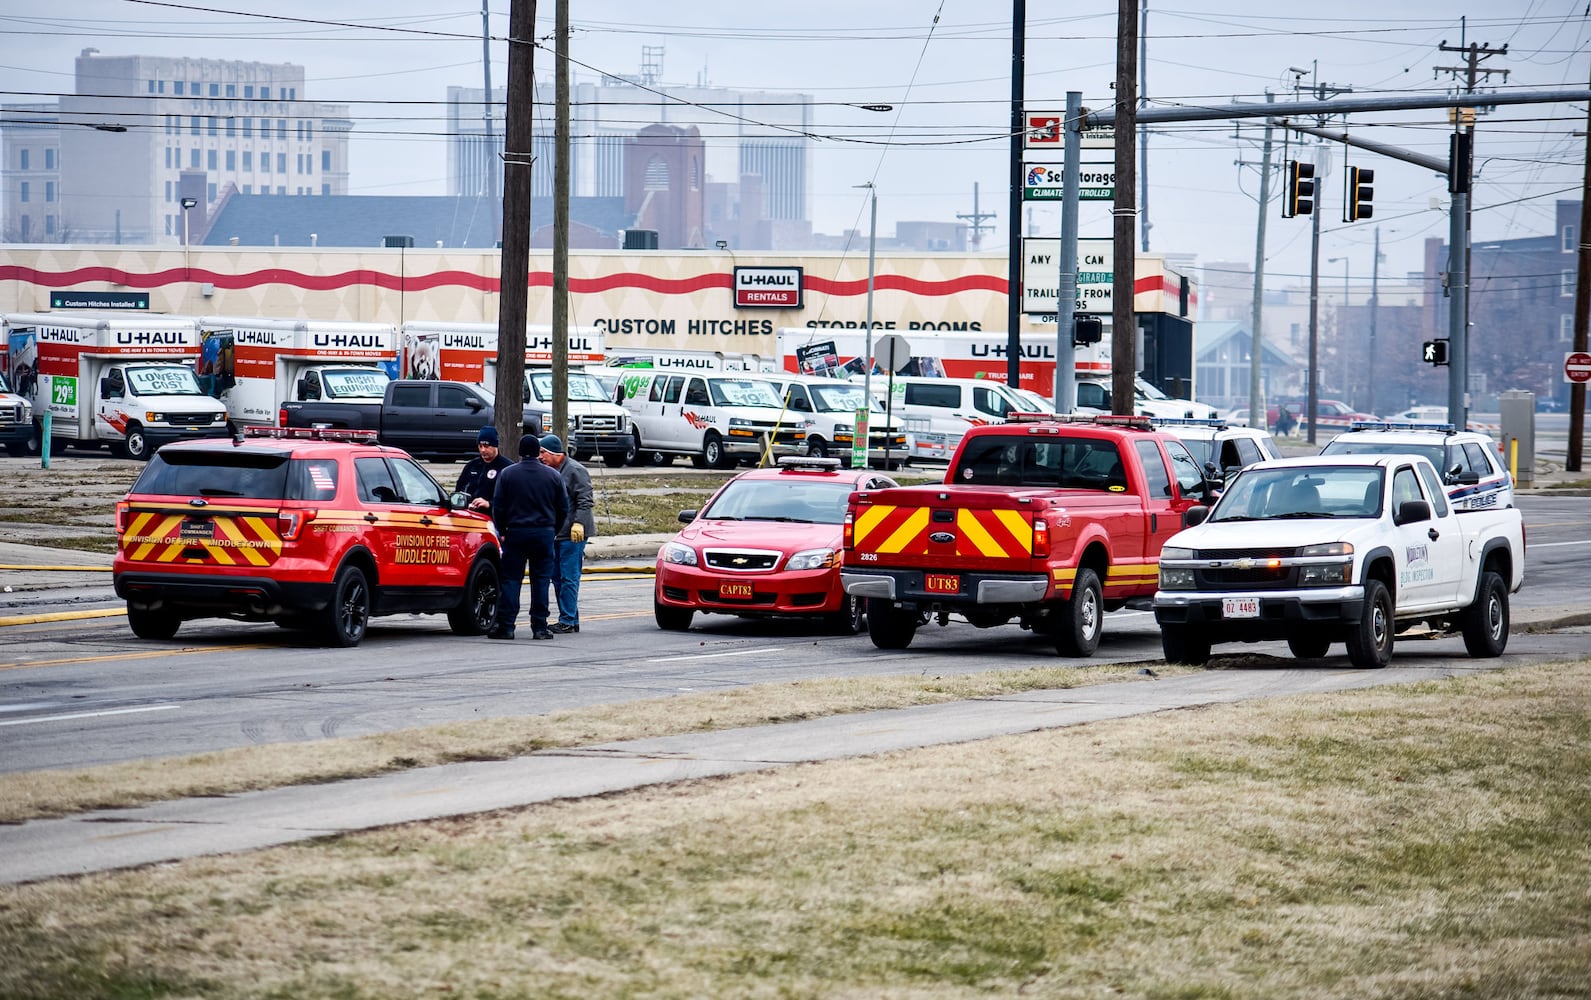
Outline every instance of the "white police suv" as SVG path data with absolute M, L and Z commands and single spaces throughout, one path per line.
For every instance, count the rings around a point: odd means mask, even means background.
M 1441 474 L 1450 501 L 1458 511 L 1514 506 L 1514 487 L 1512 477 L 1502 463 L 1498 446 L 1489 435 L 1473 431 L 1456 432 L 1452 424 L 1442 423 L 1386 421 L 1358 421 L 1323 447 L 1321 455 L 1374 454 L 1415 454 L 1427 457 Z

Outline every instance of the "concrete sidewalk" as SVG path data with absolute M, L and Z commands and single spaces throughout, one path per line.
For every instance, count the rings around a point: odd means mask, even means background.
M 218 797 L 186 799 L 0 827 L 0 883 L 10 884 L 261 848 L 387 826 L 623 791 L 653 785 L 1013 735 L 1170 710 L 1274 696 L 1279 693 L 1276 670 L 1208 672 L 899 709 L 833 716 L 797 722 L 551 750 L 505 761 L 460 763 L 328 784 L 303 785 Z M 1329 670 L 1289 674 L 1286 694 L 1310 694 L 1432 679 L 1431 669 L 1401 669 L 1394 665 L 1383 671 Z M 1479 661 L 1475 671 L 1493 669 L 1498 661 Z

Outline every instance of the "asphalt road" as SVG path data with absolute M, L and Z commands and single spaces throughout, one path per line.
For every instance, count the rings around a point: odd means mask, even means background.
M 70 768 L 260 744 L 359 735 L 444 722 L 543 713 L 564 708 L 808 678 L 924 672 L 943 675 L 1056 663 L 1053 647 L 1012 625 L 983 631 L 962 622 L 924 628 L 907 652 L 877 651 L 865 637 L 828 636 L 804 624 L 699 616 L 690 633 L 662 633 L 652 621 L 650 577 L 607 574 L 589 576 L 581 589 L 583 632 L 551 642 L 503 642 L 453 636 L 441 617 L 402 616 L 375 620 L 365 641 L 353 650 L 327 650 L 275 626 L 212 621 L 188 622 L 171 642 L 144 642 L 131 636 L 103 577 L 39 599 L 80 612 L 110 611 L 108 616 L 0 628 L 0 771 Z M 1556 620 L 1588 613 L 1583 567 L 1591 560 L 1591 498 L 1522 496 L 1529 538 L 1527 585 L 1514 599 L 1515 620 Z M 1159 634 L 1150 613 L 1124 610 L 1109 615 L 1099 653 L 1089 663 L 1159 660 Z M 1587 652 L 1585 631 L 1529 635 L 1517 624 L 1504 663 L 1525 663 Z M 1399 640 L 1394 665 L 1442 670 L 1470 665 L 1459 638 Z M 1217 654 L 1289 655 L 1280 643 L 1218 647 Z M 1340 645 L 1320 669 L 1346 669 Z

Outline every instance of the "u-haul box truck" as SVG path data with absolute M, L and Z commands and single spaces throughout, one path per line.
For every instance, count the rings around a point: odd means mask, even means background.
M 51 414 L 51 447 L 109 445 L 114 453 L 145 460 L 160 446 L 178 439 L 226 436 L 230 431 L 225 407 L 201 388 L 193 368 L 200 344 L 198 325 L 192 318 L 85 314 L 7 314 L 2 318 L 13 366 L 28 366 L 35 414 Z
M 281 402 L 288 401 L 381 403 L 387 384 L 398 371 L 398 331 L 394 325 L 377 323 L 218 316 L 199 320 L 202 347 L 195 367 L 202 383 L 226 405 L 234 423 L 275 426 Z
M 568 337 L 567 450 L 581 462 L 599 454 L 607 465 L 617 467 L 634 458 L 635 448 L 628 415 L 585 368 L 604 363 L 603 334 L 595 328 L 569 328 Z M 415 321 L 403 325 L 403 373 L 406 378 L 437 378 L 495 387 L 498 361 L 498 328 L 492 323 L 435 323 Z M 526 403 L 551 409 L 552 401 L 552 327 L 539 325 L 527 327 L 524 362 Z M 551 431 L 550 418 L 544 432 Z

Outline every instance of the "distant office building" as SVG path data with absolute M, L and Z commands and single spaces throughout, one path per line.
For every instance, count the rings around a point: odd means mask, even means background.
M 624 78 L 604 77 L 600 82 L 570 84 L 571 149 L 569 160 L 572 197 L 628 197 L 625 157 L 637 144 L 655 126 L 697 131 L 704 152 L 695 195 L 684 189 L 677 196 L 706 202 L 710 207 L 700 235 L 709 243 L 722 239 L 735 249 L 768 249 L 796 234 L 810 235 L 811 144 L 807 136 L 814 126 L 811 95 L 789 92 L 738 91 L 721 88 L 665 85 L 648 76 L 644 87 Z M 506 91 L 495 87 L 489 106 L 483 88 L 448 88 L 448 193 L 465 197 L 500 192 Z M 533 193 L 538 196 L 552 196 L 554 94 L 550 81 L 536 89 L 537 127 L 533 141 Z
M 230 188 L 238 194 L 341 195 L 348 191 L 348 107 L 304 100 L 304 69 L 299 65 L 147 56 L 105 56 L 86 48 L 76 61 L 76 93 L 51 104 L 6 104 L 0 134 L 3 163 L 4 240 L 26 242 L 123 243 L 181 243 L 186 222 L 189 241 L 198 242 L 213 208 Z

